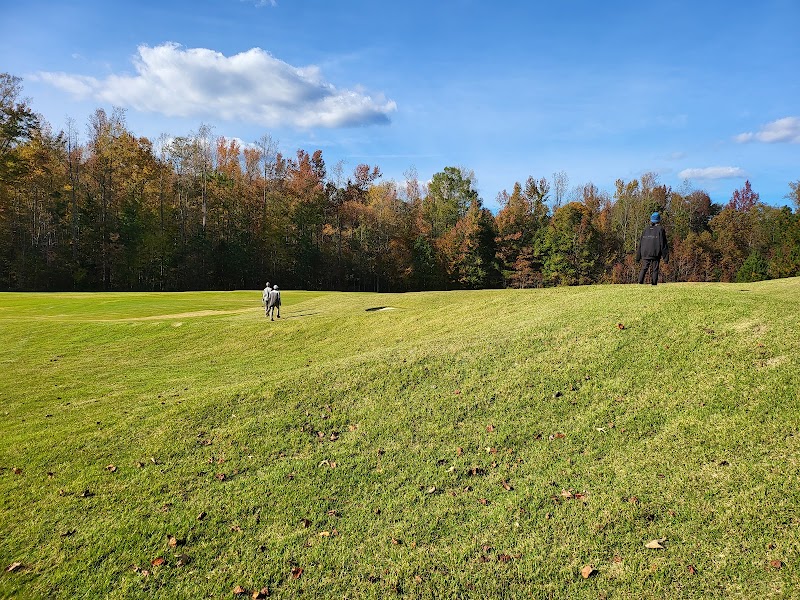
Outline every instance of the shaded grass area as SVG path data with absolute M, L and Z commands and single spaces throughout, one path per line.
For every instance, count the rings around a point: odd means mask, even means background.
M 271 597 L 579 597 L 791 597 L 798 593 L 798 424 L 800 279 L 742 285 L 598 286 L 575 288 L 382 295 L 284 292 L 283 320 L 266 322 L 256 293 L 134 294 L 0 295 L 2 421 L 0 427 L 0 566 L 22 565 L 0 577 L 0 594 L 22 597 L 230 597 L 236 585 L 248 591 L 269 587 Z M 587 579 L 579 573 L 587 565 L 595 569 Z M 658 538 L 664 549 L 644 548 Z

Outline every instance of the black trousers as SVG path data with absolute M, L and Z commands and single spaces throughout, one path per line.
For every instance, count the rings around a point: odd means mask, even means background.
M 659 276 L 660 258 L 655 259 L 642 259 L 642 265 L 639 276 L 638 283 L 643 284 L 645 280 L 646 273 L 650 270 L 651 276 L 651 285 L 657 285 Z

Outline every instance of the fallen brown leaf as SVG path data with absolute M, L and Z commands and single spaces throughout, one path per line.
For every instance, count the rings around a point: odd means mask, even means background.
M 264 587 L 259 590 L 254 590 L 252 594 L 252 600 L 258 600 L 266 598 L 269 596 L 269 589 L 266 587 Z
M 462 456 L 464 452 L 463 448 L 461 447 L 457 447 L 456 452 L 457 456 Z
M 223 473 L 217 473 L 215 476 L 217 480 L 222 481 L 223 481 L 226 479 L 226 475 Z
M 580 570 L 581 575 L 584 579 L 588 579 L 591 575 L 595 573 L 596 571 L 592 565 L 586 565 Z
M 196 519 L 199 521 L 202 521 L 207 515 L 208 514 L 204 511 L 203 511 L 198 514 Z
M 770 566 L 775 569 L 779 569 L 783 567 L 783 565 L 782 561 L 776 559 L 770 561 Z
M 488 500 L 485 498 L 481 498 L 477 501 L 481 504 L 485 506 L 489 504 L 489 500 Z
M 188 555 L 184 553 L 179 554 L 181 555 L 176 555 L 177 561 L 177 566 L 184 566 L 189 563 L 190 560 Z
M 168 540 L 168 546 L 171 548 L 176 548 L 178 544 L 178 540 L 174 536 L 170 535 L 167 536 Z
M 15 467 L 12 470 L 15 475 L 21 475 L 23 471 L 21 468 Z
M 617 325 L 618 329 L 623 330 L 625 329 L 625 325 L 622 323 L 618 323 Z
M 166 562 L 164 558 L 162 557 L 158 557 L 154 559 L 151 562 L 152 565 L 157 567 L 162 565 Z
M 431 486 L 427 491 L 428 494 L 432 494 L 436 492 L 437 488 L 435 486 Z
M 23 563 L 19 562 L 14 562 L 6 568 L 6 572 L 13 572 L 19 569 L 23 566 Z
M 663 539 L 655 539 L 645 544 L 645 547 L 649 549 L 664 549 L 664 546 L 661 544 L 667 540 L 662 538 Z
M 514 489 L 508 482 L 504 480 L 501 485 L 506 491 L 511 491 Z
M 249 593 L 242 586 L 238 585 L 233 589 L 232 593 L 235 595 L 241 595 Z
M 291 572 L 292 579 L 298 579 L 300 578 L 302 574 L 304 569 L 300 567 L 293 567 L 291 571 Z
M 696 573 L 696 568 L 695 566 L 690 564 L 690 565 L 687 566 L 687 570 L 690 575 L 695 575 Z
M 498 555 L 497 560 L 500 562 L 504 562 L 504 563 L 508 562 L 512 560 L 512 556 L 505 554 L 502 554 Z
M 486 429 L 487 432 L 494 432 L 495 428 L 494 425 L 491 424 L 487 426 Z

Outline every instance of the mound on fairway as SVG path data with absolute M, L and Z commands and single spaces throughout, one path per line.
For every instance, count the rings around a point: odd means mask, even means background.
M 688 284 L 432 293 L 395 295 L 283 292 L 282 320 L 266 321 L 258 292 L 163 294 L 0 294 L 0 411 L 0 596 L 26 598 L 372 597 L 699 598 L 793 597 L 800 593 L 800 472 L 800 279 L 749 284 Z

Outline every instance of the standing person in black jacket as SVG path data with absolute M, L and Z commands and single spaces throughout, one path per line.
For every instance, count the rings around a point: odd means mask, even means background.
M 660 213 L 654 212 L 651 216 L 651 223 L 644 231 L 640 240 L 636 255 L 637 262 L 642 260 L 642 266 L 639 274 L 638 283 L 643 285 L 647 271 L 651 271 L 651 284 L 656 286 L 658 282 L 660 261 L 661 259 L 668 263 L 668 247 L 666 234 L 664 229 L 660 224 Z

